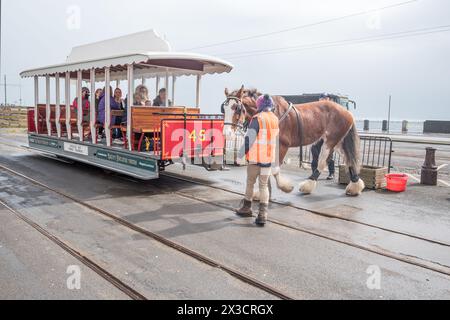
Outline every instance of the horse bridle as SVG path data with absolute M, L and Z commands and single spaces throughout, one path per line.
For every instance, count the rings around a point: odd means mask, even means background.
M 225 105 L 229 103 L 229 102 L 233 100 L 237 102 L 236 111 L 235 109 L 235 114 L 238 113 L 240 119 L 241 117 L 242 113 L 246 114 L 246 110 L 241 99 L 235 96 L 229 96 L 224 102 L 221 107 L 222 114 L 225 114 Z M 229 123 L 225 122 L 224 125 L 229 125 L 234 126 L 244 131 L 247 129 L 245 125 L 246 121 L 243 121 L 239 120 L 239 122 L 237 123 Z

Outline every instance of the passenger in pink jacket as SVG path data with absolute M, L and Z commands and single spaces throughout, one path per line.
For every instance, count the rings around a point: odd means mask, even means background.
M 82 89 L 82 106 L 83 118 L 83 122 L 89 122 L 90 120 L 90 91 L 88 88 L 84 87 Z M 76 112 L 78 112 L 78 98 L 79 97 L 75 98 L 73 102 L 73 106 Z

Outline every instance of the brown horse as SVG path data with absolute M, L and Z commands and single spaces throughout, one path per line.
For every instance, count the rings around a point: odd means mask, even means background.
M 320 155 L 318 168 L 309 179 L 300 184 L 300 192 L 307 194 L 312 193 L 317 185 L 318 178 L 327 165 L 327 160 L 332 150 L 336 150 L 342 154 L 350 175 L 351 181 L 346 190 L 346 195 L 357 196 L 361 194 L 365 187 L 364 182 L 359 178 L 360 168 L 360 156 L 359 149 L 360 141 L 352 114 L 336 103 L 331 101 L 323 101 L 297 105 L 292 105 L 280 96 L 273 96 L 275 107 L 274 112 L 280 120 L 279 149 L 279 162 L 272 172 L 277 182 L 278 188 L 287 193 L 292 192 L 294 188 L 290 182 L 282 178 L 280 167 L 284 160 L 289 149 L 313 144 L 323 139 L 324 143 Z M 225 116 L 225 125 L 224 132 L 226 136 L 240 129 L 245 129 L 245 124 L 249 123 L 257 111 L 256 100 L 261 94 L 256 90 L 246 90 L 243 86 L 241 89 L 230 93 L 227 88 L 225 91 L 226 99 L 222 106 L 222 112 Z

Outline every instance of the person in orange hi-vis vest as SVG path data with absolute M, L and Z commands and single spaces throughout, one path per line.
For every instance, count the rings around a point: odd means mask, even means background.
M 256 221 L 257 226 L 265 226 L 268 218 L 269 192 L 269 179 L 271 175 L 271 168 L 278 160 L 278 150 L 277 146 L 279 135 L 279 118 L 273 113 L 274 103 L 272 99 L 269 95 L 264 95 L 258 98 L 257 103 L 258 110 L 249 125 L 249 128 L 245 138 L 245 142 L 239 153 L 241 160 L 245 155 L 248 162 L 247 175 L 247 186 L 242 208 L 236 211 L 239 216 L 244 217 L 253 217 L 252 204 L 255 183 L 259 179 L 260 202 L 259 211 Z

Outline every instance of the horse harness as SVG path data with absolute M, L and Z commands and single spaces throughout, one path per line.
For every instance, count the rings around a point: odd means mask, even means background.
M 303 164 L 303 124 L 302 120 L 301 115 L 297 109 L 296 109 L 292 103 L 289 103 L 289 107 L 287 111 L 280 117 L 279 122 L 280 124 L 287 119 L 293 109 L 295 112 L 297 121 L 298 133 L 300 141 L 300 154 L 299 152 L 300 168 Z M 238 102 L 236 111 L 240 114 L 243 112 L 246 112 L 245 108 L 242 103 L 242 101 L 239 97 L 230 96 L 222 105 L 221 109 L 222 113 L 225 113 L 224 106 L 225 108 L 225 104 L 231 100 L 234 100 Z M 248 128 L 246 127 L 245 123 L 239 124 L 228 123 L 224 123 L 224 125 L 231 125 L 235 126 L 244 131 Z
M 294 110 L 296 114 L 297 123 L 299 139 L 300 139 L 300 148 L 299 155 L 300 167 L 302 167 L 303 163 L 303 124 L 300 112 L 294 106 L 292 103 L 289 103 L 289 107 L 287 111 L 280 117 L 279 122 L 280 123 L 281 123 L 286 119 L 287 119 L 291 111 Z

